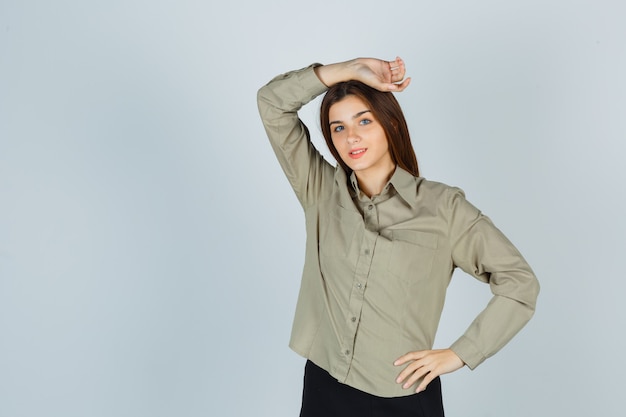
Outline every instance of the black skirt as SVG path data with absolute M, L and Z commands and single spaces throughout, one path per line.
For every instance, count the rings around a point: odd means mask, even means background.
M 306 361 L 303 394 L 300 417 L 444 417 L 440 381 L 438 377 L 431 382 L 423 392 L 403 397 L 384 398 L 369 394 L 339 382 L 327 372 L 310 361 Z

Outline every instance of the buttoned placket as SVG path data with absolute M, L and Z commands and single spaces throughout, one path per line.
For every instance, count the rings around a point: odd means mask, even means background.
M 361 316 L 367 284 L 375 252 L 376 242 L 379 237 L 378 228 L 378 215 L 377 208 L 373 201 L 368 201 L 367 203 L 361 204 L 364 224 L 364 232 L 360 243 L 359 256 L 357 261 L 349 305 L 349 313 L 347 316 L 347 326 L 349 333 L 344 337 L 343 353 L 349 370 L 354 353 L 353 348 L 355 344 L 357 332 Z

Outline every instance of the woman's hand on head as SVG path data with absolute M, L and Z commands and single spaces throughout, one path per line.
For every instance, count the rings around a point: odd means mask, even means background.
M 400 57 L 396 57 L 392 62 L 374 58 L 359 58 L 344 62 L 316 67 L 315 71 L 317 75 L 324 84 L 329 87 L 335 84 L 343 81 L 356 80 L 360 81 L 367 85 L 380 91 L 388 91 L 399 92 L 404 90 L 410 84 L 411 78 L 405 78 L 406 70 L 404 62 Z
M 405 78 L 406 70 L 404 62 L 400 57 L 396 57 L 394 61 L 388 61 L 372 58 L 359 58 L 353 61 L 354 69 L 356 74 L 355 79 L 364 83 L 380 91 L 402 91 L 410 84 L 411 78 Z
M 403 388 L 406 389 L 413 385 L 416 381 L 423 377 L 422 381 L 415 391 L 418 392 L 424 391 L 429 383 L 437 377 L 444 374 L 453 372 L 463 367 L 465 363 L 451 349 L 442 349 L 440 350 L 429 350 L 410 352 L 397 359 L 394 363 L 395 366 L 400 366 L 409 363 L 396 379 L 396 383 L 403 384 Z

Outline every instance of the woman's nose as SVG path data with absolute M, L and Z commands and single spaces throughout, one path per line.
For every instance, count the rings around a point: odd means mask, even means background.
M 348 134 L 347 138 L 347 142 L 350 144 L 354 144 L 359 142 L 360 141 L 360 137 L 353 131 L 349 131 Z

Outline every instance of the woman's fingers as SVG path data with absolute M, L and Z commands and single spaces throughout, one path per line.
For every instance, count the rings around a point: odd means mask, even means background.
M 354 61 L 355 75 L 354 79 L 358 79 L 368 85 L 381 91 L 388 91 L 399 92 L 404 90 L 410 83 L 409 79 L 404 79 L 406 72 L 405 66 L 403 60 L 398 57 L 392 61 L 387 61 L 374 58 L 359 58 Z
M 397 76 L 400 74 L 404 75 L 405 69 L 404 63 L 403 60 L 399 57 L 395 57 L 397 58 L 393 61 L 388 61 L 390 71 L 392 75 Z
M 396 383 L 404 383 L 403 387 L 405 388 L 413 384 L 405 385 L 412 379 L 411 377 L 416 374 L 420 375 L 428 370 L 423 369 L 425 364 L 422 359 L 425 353 L 429 351 L 416 351 L 414 352 L 410 352 L 397 359 L 394 363 L 394 365 L 399 366 L 404 364 L 409 363 L 400 373 L 396 379 Z M 418 376 L 415 380 L 416 380 L 420 377 Z
M 395 61 L 389 61 L 389 66 L 391 74 L 391 81 L 395 87 L 391 90 L 398 92 L 403 91 L 410 83 L 410 78 L 404 79 L 406 74 L 406 70 L 404 62 L 400 57 L 396 57 Z
M 422 381 L 422 382 L 417 388 L 415 392 L 418 393 L 424 391 L 430 382 L 431 382 L 438 376 L 431 372 L 425 375 L 423 380 Z
M 422 378 L 422 381 L 417 388 L 416 392 L 420 392 L 426 389 L 427 385 L 438 376 L 458 370 L 465 364 L 451 349 L 444 349 L 442 350 L 433 350 L 409 352 L 396 360 L 393 365 L 398 366 L 409 363 L 396 379 L 396 383 L 402 383 L 405 390 Z
M 427 365 L 424 364 L 419 361 L 415 361 L 404 370 L 408 371 L 405 375 L 399 376 L 396 380 L 397 384 L 402 384 L 402 388 L 406 389 L 414 384 L 421 378 L 427 375 L 431 372 Z
M 411 81 L 411 77 L 407 78 L 399 84 L 393 84 L 396 86 L 394 90 L 392 91 L 400 92 L 407 88 Z

